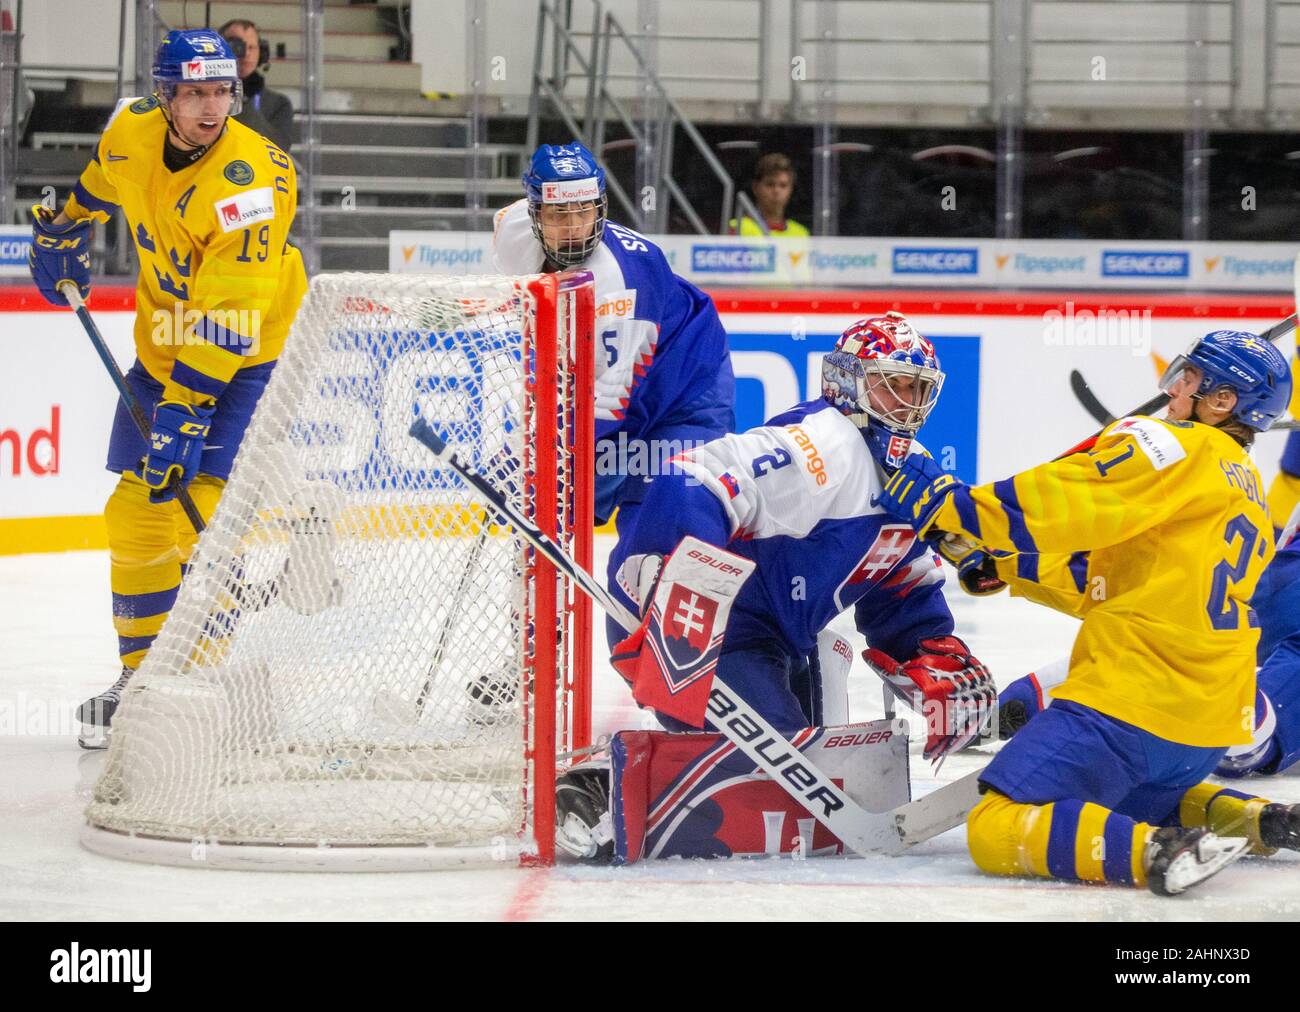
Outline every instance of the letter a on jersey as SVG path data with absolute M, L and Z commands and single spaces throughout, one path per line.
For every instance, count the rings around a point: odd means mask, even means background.
M 756 563 L 690 537 L 681 542 L 665 565 L 649 609 L 637 631 L 615 647 L 612 663 L 630 685 L 635 701 L 696 728 L 704 727 L 704 714 L 732 603 Z

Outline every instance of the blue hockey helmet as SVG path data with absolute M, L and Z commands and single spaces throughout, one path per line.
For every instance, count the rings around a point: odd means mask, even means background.
M 526 193 L 533 232 L 550 260 L 561 267 L 579 267 L 594 251 L 602 240 L 607 210 L 605 173 L 592 153 L 579 142 L 574 141 L 567 145 L 541 145 L 534 154 L 522 178 Z
M 1248 332 L 1222 330 L 1210 333 L 1193 343 L 1189 349 L 1170 363 L 1160 383 L 1160 388 L 1167 392 L 1190 364 L 1201 371 L 1200 387 L 1193 396 L 1198 398 L 1224 387 L 1232 389 L 1238 397 L 1230 418 L 1255 431 L 1264 431 L 1284 412 L 1291 398 L 1292 384 L 1288 361 L 1270 342 Z
M 231 82 L 233 96 L 229 116 L 237 115 L 242 107 L 242 82 L 237 73 L 237 61 L 229 45 L 221 35 L 210 29 L 170 30 L 158 49 L 152 69 L 155 92 L 166 105 L 175 95 L 177 86 L 184 83 Z

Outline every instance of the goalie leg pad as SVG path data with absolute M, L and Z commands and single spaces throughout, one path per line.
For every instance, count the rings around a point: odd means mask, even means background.
M 627 864 L 651 858 L 794 855 L 798 858 L 849 853 L 842 843 L 720 734 L 639 731 L 616 733 L 612 742 L 612 806 L 615 864 Z M 910 800 L 906 729 L 900 721 L 877 721 L 836 727 L 804 728 L 791 736 L 790 743 L 844 788 L 849 797 L 870 811 L 888 811 Z

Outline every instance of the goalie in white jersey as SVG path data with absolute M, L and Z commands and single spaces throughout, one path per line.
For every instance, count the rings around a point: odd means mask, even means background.
M 635 524 L 615 549 L 618 588 L 630 605 L 643 605 L 660 563 L 688 534 L 755 562 L 757 567 L 734 599 L 722 644 L 717 674 L 783 732 L 826 722 L 829 707 L 834 719 L 844 719 L 843 686 L 822 685 L 817 656 L 819 635 L 837 614 L 853 607 L 857 628 L 868 640 L 867 658 L 905 702 L 931 719 L 925 755 L 937 758 L 975 733 L 974 715 L 985 711 L 995 694 L 989 674 L 953 633 L 953 619 L 942 593 L 943 573 L 934 550 L 875 505 L 889 471 L 913 449 L 913 437 L 936 402 L 944 378 L 932 346 L 897 313 L 855 323 L 823 360 L 823 397 L 796 406 L 746 433 L 724 436 L 675 459 L 676 468 L 652 482 Z

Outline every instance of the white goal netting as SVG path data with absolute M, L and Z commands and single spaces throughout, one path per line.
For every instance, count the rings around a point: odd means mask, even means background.
M 433 278 L 345 274 L 316 277 L 246 434 L 219 507 L 197 547 L 175 607 L 115 715 L 108 761 L 87 813 L 87 845 L 120 856 L 255 866 L 267 859 L 291 866 L 408 866 L 551 854 L 555 754 L 585 742 L 590 608 L 510 531 L 487 516 L 461 480 L 407 433 L 417 415 L 430 423 L 469 465 L 493 478 L 531 518 L 590 564 L 590 375 L 578 346 L 590 338 L 590 285 L 577 278 Z

